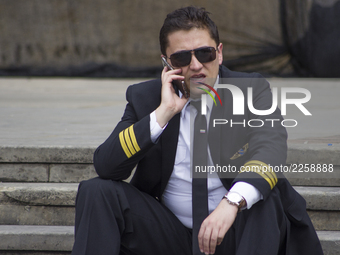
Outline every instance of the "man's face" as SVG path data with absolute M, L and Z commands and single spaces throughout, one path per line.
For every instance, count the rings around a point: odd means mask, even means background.
M 194 53 L 192 53 L 191 61 L 189 65 L 180 68 L 182 71 L 181 75 L 185 77 L 185 83 L 190 87 L 190 91 L 191 97 L 196 98 L 201 97 L 199 96 L 204 92 L 196 87 L 202 87 L 202 85 L 195 82 L 201 82 L 206 83 L 213 86 L 217 77 L 219 71 L 219 67 L 222 63 L 223 58 L 222 53 L 223 45 L 220 43 L 216 49 L 216 43 L 211 37 L 209 33 L 208 29 L 193 28 L 193 29 L 187 31 L 185 30 L 180 30 L 169 34 L 168 38 L 169 44 L 166 50 L 166 53 L 168 58 L 174 53 L 185 50 L 191 50 L 203 47 L 213 47 L 217 50 L 216 53 L 216 59 L 210 62 L 204 63 L 200 63 L 196 58 Z M 170 64 L 171 64 L 171 59 L 168 59 Z

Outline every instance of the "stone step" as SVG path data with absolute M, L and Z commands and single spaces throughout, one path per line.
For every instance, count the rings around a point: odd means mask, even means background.
M 93 154 L 96 147 L 71 147 L 67 146 L 41 147 L 36 146 L 32 147 L 0 147 L 0 182 L 54 182 L 58 183 L 62 182 L 69 183 L 73 183 L 92 178 L 97 176 L 93 166 Z
M 47 163 L 51 164 L 55 163 L 58 164 L 63 163 L 76 164 L 83 163 L 88 164 L 92 163 L 93 159 L 93 154 L 96 148 L 94 147 L 81 147 L 59 146 L 55 146 L 51 147 L 47 146 L 35 146 L 31 147 L 27 146 L 10 147 L 4 146 L 0 146 L 0 163 Z
M 340 242 L 340 231 L 317 231 L 318 236 L 321 242 L 322 247 L 324 252 L 324 255 L 340 255 L 340 250 L 339 246 Z
M 74 225 L 75 210 L 74 206 L 77 192 L 78 183 L 0 183 L 0 224 L 25 225 L 64 225 L 69 226 Z
M 1 204 L 16 204 L 29 205 L 58 206 L 74 206 L 77 192 L 78 183 L 0 183 L 0 198 Z
M 40 182 L 63 183 L 74 183 L 93 178 L 97 176 L 96 172 L 92 163 L 86 164 L 82 163 L 74 164 L 70 164 L 66 163 L 62 164 L 22 163 L 0 163 L 0 182 Z
M 312 187 L 294 186 L 294 189 L 300 194 L 304 197 L 307 203 L 307 209 L 312 210 L 321 210 L 336 211 L 340 211 L 340 188 L 338 187 Z
M 0 163 L 56 163 L 54 164 L 66 163 L 74 164 L 81 163 L 92 163 L 93 159 L 93 154 L 96 148 L 93 146 L 82 146 L 80 147 L 66 146 L 0 146 Z M 340 143 L 331 144 L 331 146 L 324 143 L 302 144 L 289 142 L 288 147 L 287 164 L 325 164 L 340 165 L 340 159 L 338 156 L 340 153 Z
M 73 244 L 74 240 L 74 226 L 22 226 L 4 225 L 0 225 L 0 253 L 3 254 L 20 254 L 32 254 L 27 252 L 34 252 L 33 254 L 55 254 L 55 252 L 60 252 L 56 254 L 69 254 L 72 249 Z M 26 251 L 27 253 L 22 253 Z
M 8 255 L 11 254 L 35 254 L 39 255 L 62 254 L 70 254 L 73 246 L 74 238 L 74 226 L 22 226 L 0 225 L 0 253 Z M 339 245 L 340 241 L 340 231 L 317 231 L 317 233 L 321 242 L 325 255 L 339 255 L 340 253 Z
M 312 187 L 294 186 L 295 190 L 303 196 L 306 201 L 306 205 L 308 213 L 316 230 L 340 230 L 340 187 Z
M 61 183 L 77 183 L 81 181 L 96 177 L 97 175 L 92 163 L 84 164 L 86 163 L 71 164 L 67 163 L 63 164 L 20 163 L 19 163 L 0 163 L 0 182 L 38 182 Z M 334 166 L 332 173 L 320 173 L 316 172 L 307 176 L 305 173 L 300 173 L 290 172 L 284 174 L 293 186 L 319 186 L 340 187 L 340 166 Z
M 18 205 L 4 205 L 0 204 L 0 224 L 13 225 L 50 225 L 59 226 L 57 225 L 66 226 L 70 226 L 74 225 L 75 217 L 75 207 L 49 206 L 40 206 Z
M 96 147 L 0 147 L 0 182 L 49 182 L 58 183 L 62 182 L 69 183 L 74 183 L 97 176 L 93 166 L 93 153 Z M 329 146 L 322 144 L 289 144 L 287 165 L 288 167 L 284 174 L 294 186 L 325 186 L 340 187 L 340 156 L 340 145 L 336 144 Z
M 336 165 L 318 164 L 314 165 L 308 164 L 287 164 L 290 168 L 291 172 L 284 172 L 285 176 L 293 186 L 315 186 L 336 187 L 340 187 L 340 166 Z M 320 167 L 317 170 L 316 167 Z
M 74 216 L 75 210 L 74 208 L 77 191 L 78 183 L 0 183 L 0 224 L 7 225 L 59 225 L 70 226 L 74 225 Z M 340 200 L 338 199 L 340 195 L 340 187 L 306 187 L 296 186 L 295 189 L 306 199 L 308 212 L 316 229 L 319 230 L 340 230 Z
M 336 143 L 335 144 L 321 143 L 309 143 L 306 140 L 304 143 L 289 141 L 288 146 L 287 164 L 289 171 L 284 171 L 284 174 L 291 184 L 297 186 L 323 186 L 340 187 L 340 157 L 338 157 L 340 150 L 340 144 Z
M 55 206 L 74 206 L 78 187 L 78 183 L 5 183 L 0 183 L 0 198 L 1 204 L 19 204 L 32 205 Z M 301 194 L 307 200 L 307 209 L 314 210 L 325 210 L 336 211 L 340 210 L 340 187 L 314 187 L 294 186 L 295 190 Z
M 293 186 L 308 186 L 331 187 L 340 187 L 340 177 L 332 178 L 298 178 L 287 176 L 286 177 Z M 340 170 L 339 168 L 339 172 L 340 174 Z

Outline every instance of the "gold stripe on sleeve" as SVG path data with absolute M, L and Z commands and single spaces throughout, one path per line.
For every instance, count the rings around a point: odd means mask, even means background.
M 127 157 L 130 158 L 132 155 L 127 146 L 124 138 L 124 133 L 123 135 L 124 130 L 119 133 L 119 137 L 120 143 Z
M 137 142 L 133 128 L 133 126 L 132 124 L 129 128 L 131 140 L 134 147 L 137 153 L 138 152 L 140 151 L 140 148 Z
M 131 142 L 130 135 L 129 137 L 129 132 L 130 128 L 128 128 L 124 130 L 124 137 L 127 145 L 132 155 L 133 155 L 137 152 L 136 151 L 133 146 Z
M 275 188 L 274 187 L 277 183 L 278 182 L 277 177 L 272 167 L 270 167 L 266 164 L 263 162 L 256 160 L 254 160 L 247 162 L 243 167 L 241 171 L 242 172 L 254 172 L 258 174 L 264 178 L 269 184 L 271 189 Z

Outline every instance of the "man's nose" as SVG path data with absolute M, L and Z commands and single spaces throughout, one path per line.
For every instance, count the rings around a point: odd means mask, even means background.
M 191 52 L 192 56 L 190 64 L 190 68 L 194 70 L 196 70 L 202 68 L 203 66 L 201 62 L 199 62 L 194 53 L 194 51 Z

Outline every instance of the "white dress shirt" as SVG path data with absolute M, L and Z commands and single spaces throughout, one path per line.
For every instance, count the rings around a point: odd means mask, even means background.
M 192 228 L 192 180 L 190 166 L 190 160 L 192 156 L 190 146 L 192 138 L 190 138 L 190 119 L 195 118 L 197 111 L 194 106 L 190 106 L 190 100 L 184 107 L 181 112 L 180 121 L 180 125 L 178 141 L 174 167 L 173 171 L 162 197 L 162 201 L 178 218 L 187 228 Z M 208 189 L 208 201 L 209 213 L 211 213 L 217 206 L 227 191 L 220 180 L 216 172 L 211 174 L 209 172 L 207 181 Z M 230 191 L 234 191 L 243 196 L 247 203 L 247 209 L 252 208 L 250 207 L 264 197 L 262 195 L 254 186 L 244 182 L 238 182 L 233 185 Z M 157 122 L 155 112 L 150 113 L 150 125 L 151 139 L 154 143 L 166 127 L 161 128 Z M 207 123 L 209 123 L 211 110 L 213 106 L 213 100 L 208 96 L 207 105 Z M 208 165 L 213 165 L 209 148 L 208 149 Z

